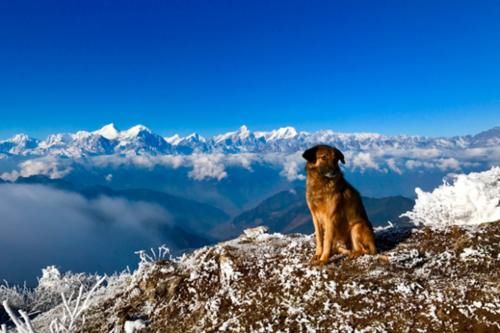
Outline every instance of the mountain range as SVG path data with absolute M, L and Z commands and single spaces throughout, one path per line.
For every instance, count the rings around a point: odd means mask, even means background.
M 500 127 L 496 127 L 475 135 L 469 135 L 449 137 L 434 137 L 401 135 L 390 136 L 373 133 L 343 133 L 330 130 L 322 130 L 315 132 L 298 131 L 292 127 L 285 127 L 270 131 L 257 131 L 253 132 L 243 125 L 238 130 L 206 138 L 196 133 L 184 137 L 177 134 L 165 138 L 142 125 L 134 126 L 126 130 L 120 131 L 111 123 L 95 131 L 78 131 L 74 133 L 62 133 L 52 134 L 42 140 L 31 137 L 25 134 L 18 134 L 11 138 L 0 141 L 0 153 L 7 155 L 37 156 L 48 155 L 64 156 L 76 158 L 85 156 L 104 155 L 116 153 L 125 154 L 129 153 L 172 154 L 211 153 L 217 152 L 228 153 L 258 153 L 281 152 L 292 153 L 318 143 L 326 143 L 334 145 L 341 149 L 355 151 L 388 148 L 423 149 L 459 149 L 481 147 L 494 147 L 500 145 Z

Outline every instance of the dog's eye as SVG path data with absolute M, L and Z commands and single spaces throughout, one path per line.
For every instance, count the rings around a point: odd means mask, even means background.
M 323 160 L 327 160 L 327 156 L 325 155 L 324 155 L 320 158 Z

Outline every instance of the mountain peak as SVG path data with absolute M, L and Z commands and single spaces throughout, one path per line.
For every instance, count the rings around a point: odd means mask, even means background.
M 247 126 L 246 125 L 242 125 L 238 130 L 236 133 L 240 139 L 244 139 L 248 138 L 251 134 L 251 133 Z
M 185 138 L 186 140 L 198 142 L 204 142 L 207 140 L 204 137 L 195 132 L 193 132 Z
M 177 145 L 182 139 L 179 134 L 175 134 L 172 136 L 163 138 L 168 142 L 168 143 L 173 145 Z
M 121 135 L 126 138 L 135 137 L 136 137 L 142 132 L 152 133 L 151 132 L 151 130 L 145 126 L 140 124 L 139 124 L 132 127 L 125 131 L 121 132 Z
M 28 141 L 32 139 L 27 135 L 23 133 L 20 133 L 15 135 L 11 138 L 8 140 L 10 141 L 17 144 L 23 143 Z
M 119 132 L 116 128 L 113 122 L 104 126 L 100 129 L 94 132 L 94 134 L 98 134 L 105 138 L 109 140 L 113 140 L 117 138 L 119 136 Z
M 269 140 L 288 139 L 294 138 L 294 137 L 298 135 L 298 134 L 297 130 L 293 127 L 287 126 L 289 127 L 285 127 L 274 130 L 270 133 Z

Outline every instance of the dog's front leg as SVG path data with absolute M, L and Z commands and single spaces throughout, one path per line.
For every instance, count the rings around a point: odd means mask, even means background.
M 330 257 L 333 239 L 333 234 L 334 230 L 333 225 L 329 220 L 327 223 L 325 223 L 323 235 L 323 246 L 321 255 L 319 260 L 318 263 L 320 266 L 325 265 L 327 264 Z
M 319 265 L 326 265 L 330 257 L 333 244 L 334 235 L 335 229 L 339 221 L 338 220 L 339 216 L 338 211 L 340 196 L 334 196 L 332 203 L 332 209 L 330 215 L 324 216 L 324 220 L 322 221 L 323 229 L 323 244 L 322 253 L 320 258 L 318 262 Z
M 311 262 L 312 264 L 316 264 L 320 258 L 322 254 L 323 250 L 323 228 L 318 218 L 313 214 L 312 213 L 312 217 L 314 225 L 315 230 L 316 248 L 315 255 L 312 257 Z

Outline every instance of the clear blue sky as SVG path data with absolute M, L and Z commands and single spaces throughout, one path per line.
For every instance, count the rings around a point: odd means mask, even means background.
M 267 129 L 290 124 L 302 130 L 329 128 L 340 131 L 367 131 L 395 134 L 451 135 L 477 132 L 500 124 L 500 1 L 477 1 L 353 1 L 213 1 L 165 0 L 75 1 L 5 0 L 0 3 L 0 136 L 5 137 L 19 131 L 42 137 L 49 132 L 96 128 L 113 121 L 122 129 L 140 122 L 163 134 L 197 131 L 206 135 L 229 130 L 246 123 L 251 129 Z

